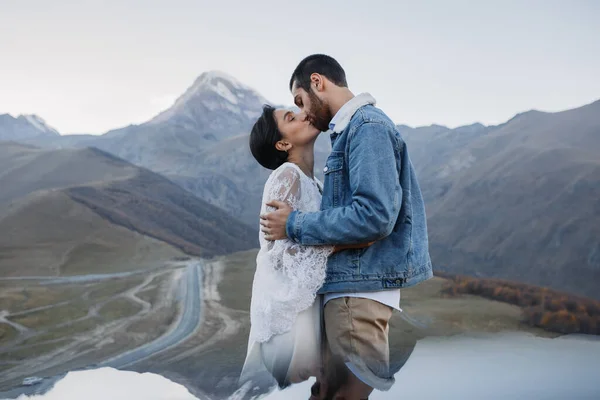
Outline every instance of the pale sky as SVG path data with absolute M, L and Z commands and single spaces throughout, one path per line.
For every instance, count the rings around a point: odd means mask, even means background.
M 203 71 L 222 70 L 257 90 L 274 104 L 292 104 L 287 82 L 295 66 L 305 56 L 318 52 L 334 56 L 346 70 L 350 89 L 356 93 L 367 91 L 375 96 L 380 107 L 397 122 L 415 126 L 437 123 L 453 127 L 476 122 L 491 124 L 502 123 L 517 113 L 531 109 L 556 111 L 577 107 L 600 99 L 600 1 L 509 0 L 493 1 L 307 0 L 303 1 L 221 0 L 0 0 L 0 113 L 36 113 L 62 133 L 102 133 L 110 129 L 146 121 L 170 105 Z

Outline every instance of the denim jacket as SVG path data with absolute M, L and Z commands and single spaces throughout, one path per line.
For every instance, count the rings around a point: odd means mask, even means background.
M 330 256 L 328 260 L 326 280 L 319 293 L 375 291 L 412 286 L 433 277 L 431 260 L 429 255 L 425 208 L 415 172 L 408 155 L 407 147 L 395 125 L 381 110 L 368 102 L 353 113 L 349 121 L 344 121 L 343 131 L 331 133 L 332 150 L 324 169 L 324 185 L 321 211 L 312 213 L 293 211 L 288 218 L 286 228 L 288 237 L 300 245 L 322 245 L 375 243 L 368 248 L 343 250 Z

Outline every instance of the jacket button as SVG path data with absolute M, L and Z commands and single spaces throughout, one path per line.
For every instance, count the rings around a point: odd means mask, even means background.
M 323 171 L 326 172 L 328 171 L 328 167 L 325 167 Z
M 400 279 L 396 279 L 395 283 L 397 284 L 401 284 L 402 282 L 402 280 Z

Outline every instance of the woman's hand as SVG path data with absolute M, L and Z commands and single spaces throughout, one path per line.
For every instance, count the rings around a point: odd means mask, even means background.
M 349 249 L 358 249 L 367 248 L 376 242 L 370 242 L 368 243 L 359 244 L 351 245 L 335 245 L 332 254 L 337 253 L 337 252 Z

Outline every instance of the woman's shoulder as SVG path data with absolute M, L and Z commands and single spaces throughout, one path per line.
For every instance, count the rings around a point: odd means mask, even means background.
M 276 169 L 271 172 L 269 179 L 270 180 L 277 178 L 299 179 L 302 176 L 300 168 L 295 164 L 291 162 L 285 162 L 280 166 Z

